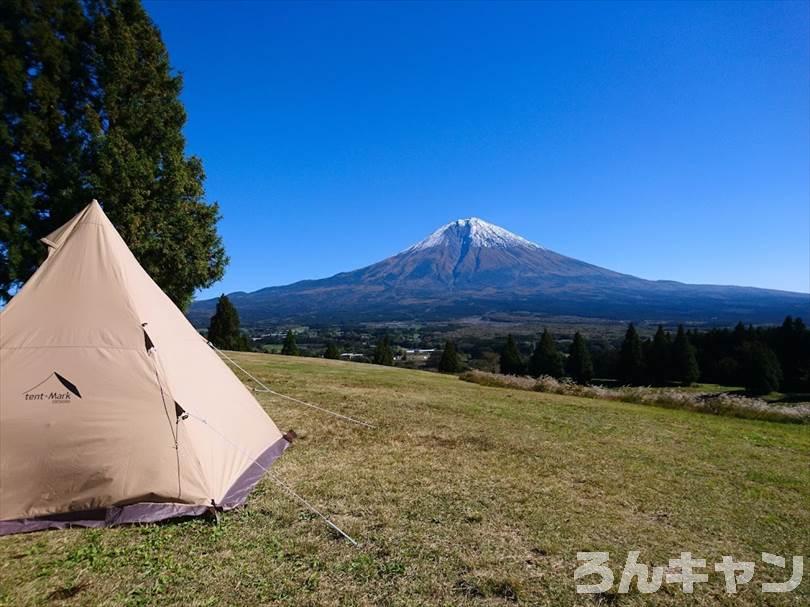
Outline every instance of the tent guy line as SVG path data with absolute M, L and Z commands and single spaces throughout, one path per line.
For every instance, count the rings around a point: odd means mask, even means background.
M 359 546 L 358 542 L 350 536 L 334 523 L 326 516 L 304 498 L 293 490 L 290 486 L 264 466 L 256 459 L 222 433 L 220 432 L 205 419 L 196 415 L 189 411 L 184 411 L 189 417 L 200 422 L 210 429 L 233 447 L 241 452 L 257 466 L 263 470 L 283 491 L 301 503 L 308 509 L 322 519 L 326 524 L 348 540 L 353 546 Z
M 312 505 L 304 498 L 298 494 L 282 480 L 274 474 L 259 464 L 265 471 L 269 477 L 281 487 L 287 493 L 299 501 L 311 511 L 321 518 L 325 523 L 344 537 L 354 546 L 359 547 L 359 543 L 350 536 L 335 524 L 331 520 Z
M 266 392 L 274 395 L 297 403 L 326 413 L 345 420 L 354 423 L 370 428 L 376 428 L 373 424 L 360 420 L 332 411 L 320 406 L 292 397 L 282 394 L 271 389 L 219 349 L 206 339 L 206 343 L 213 349 L 223 358 L 229 362 L 262 388 L 262 390 L 253 390 L 259 392 Z

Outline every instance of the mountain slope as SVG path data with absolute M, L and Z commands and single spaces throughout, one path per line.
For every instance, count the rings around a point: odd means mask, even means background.
M 562 255 L 475 217 L 450 222 L 406 250 L 370 266 L 323 279 L 302 281 L 286 286 L 265 288 L 251 293 L 238 292 L 229 295 L 245 323 L 423 320 L 446 320 L 496 313 L 515 313 L 535 315 L 566 315 L 623 320 L 730 322 L 778 322 L 787 314 L 808 315 L 810 295 L 746 287 L 684 284 L 670 281 L 650 281 L 612 271 Z M 193 303 L 188 317 L 202 325 L 213 312 L 215 299 Z

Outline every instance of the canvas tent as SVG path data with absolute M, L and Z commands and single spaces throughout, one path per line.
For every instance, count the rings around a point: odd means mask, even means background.
M 0 535 L 68 525 L 103 526 L 201 514 L 212 508 L 226 510 L 241 504 L 268 466 L 289 446 L 287 440 L 249 392 L 139 264 L 95 200 L 80 213 L 42 241 L 49 247 L 48 258 L 0 314 Z

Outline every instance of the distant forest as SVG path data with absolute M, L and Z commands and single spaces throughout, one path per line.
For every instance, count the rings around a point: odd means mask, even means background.
M 749 393 L 764 394 L 775 391 L 798 393 L 810 393 L 810 331 L 800 318 L 787 317 L 781 326 L 767 327 L 747 327 L 740 323 L 733 329 L 713 329 L 701 332 L 680 327 L 675 335 L 659 326 L 654 336 L 642 339 L 631 323 L 621 344 L 599 342 L 595 344 L 585 343 L 585 348 L 590 358 L 591 378 L 614 381 L 621 385 L 688 385 L 699 382 L 746 388 Z M 511 374 L 549 375 L 576 377 L 570 370 L 570 365 L 559 365 L 553 362 L 557 346 L 550 350 L 548 340 L 541 339 L 534 347 L 530 357 L 515 362 L 514 344 L 510 335 L 502 348 L 499 371 Z M 545 369 L 558 367 L 558 373 L 538 373 L 537 359 L 547 361 Z M 583 337 L 571 343 L 580 357 Z

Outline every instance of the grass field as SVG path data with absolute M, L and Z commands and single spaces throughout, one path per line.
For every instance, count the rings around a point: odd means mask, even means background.
M 0 604 L 5 605 L 465 605 L 684 605 L 797 605 L 810 603 L 810 571 L 796 592 L 763 596 L 758 587 L 762 581 L 784 581 L 790 574 L 760 562 L 760 552 L 810 556 L 810 430 L 806 426 L 734 419 L 645 406 L 479 386 L 449 376 L 351 363 L 242 353 L 237 359 L 277 390 L 373 421 L 376 429 L 359 428 L 263 393 L 256 395 L 283 431 L 293 427 L 301 438 L 274 466 L 274 472 L 333 518 L 362 544 L 357 549 L 339 538 L 266 479 L 255 490 L 244 509 L 225 514 L 218 526 L 203 520 L 102 530 L 65 530 L 0 538 Z M 657 593 L 595 596 L 576 595 L 573 577 L 577 551 L 609 550 L 617 584 L 628 549 L 641 550 L 640 561 L 659 565 L 687 550 L 711 564 L 725 554 L 758 563 L 754 579 L 735 596 L 726 595 L 720 574 L 710 572 L 709 583 L 699 584 L 691 598 L 667 583 Z

